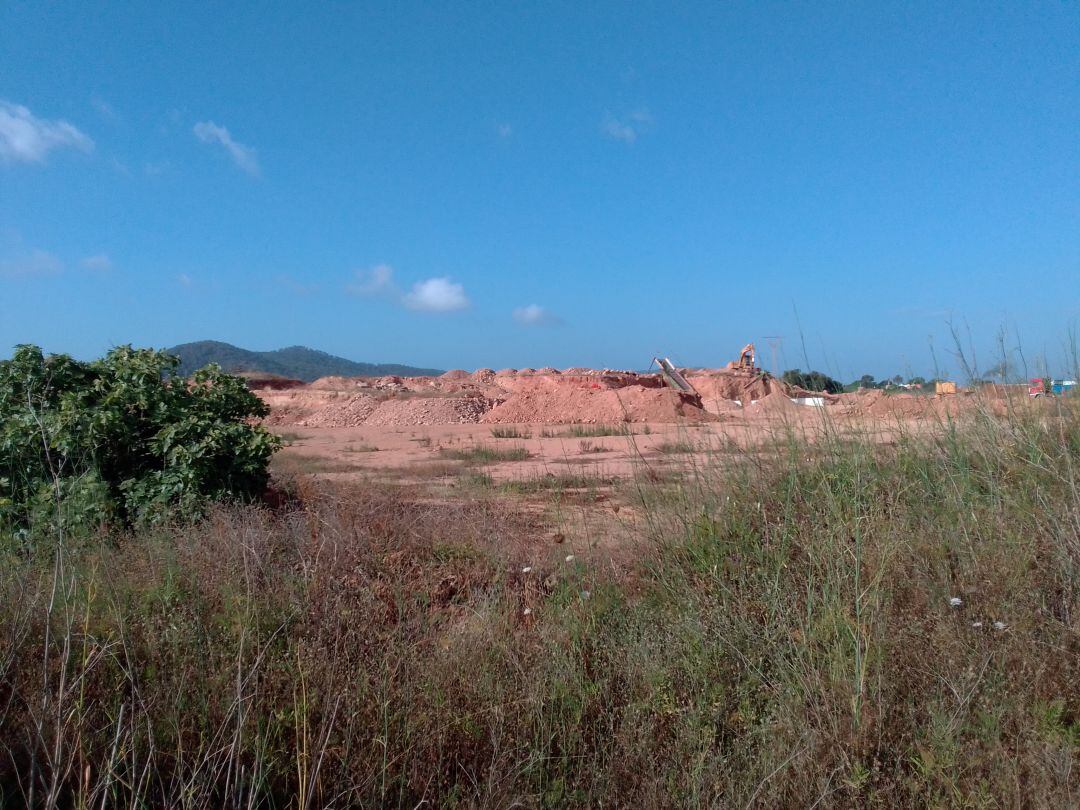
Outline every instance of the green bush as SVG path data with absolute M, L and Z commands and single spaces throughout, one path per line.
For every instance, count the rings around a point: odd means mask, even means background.
M 199 514 L 210 501 L 251 498 L 264 492 L 268 479 L 267 464 L 280 440 L 249 420 L 267 414 L 266 405 L 248 390 L 243 380 L 209 365 L 187 380 L 177 375 L 178 360 L 162 352 L 120 346 L 95 362 L 83 363 L 64 355 L 44 355 L 37 346 L 18 346 L 11 360 L 0 361 L 0 525 L 22 533 L 44 526 L 92 526 L 106 522 L 135 523 L 156 521 L 178 514 Z
M 786 384 L 804 389 L 808 391 L 822 391 L 832 394 L 841 393 L 844 389 L 843 384 L 827 375 L 818 371 L 803 372 L 798 368 L 785 371 L 781 378 Z

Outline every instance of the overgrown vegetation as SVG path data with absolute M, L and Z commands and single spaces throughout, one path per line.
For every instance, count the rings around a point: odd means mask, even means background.
M 475 445 L 461 448 L 443 446 L 439 448 L 440 455 L 446 459 L 485 464 L 490 463 L 518 461 L 527 460 L 530 456 L 529 451 L 523 447 L 503 448 L 484 445 Z
M 0 781 L 7 804 L 347 807 L 837 806 L 1075 806 L 1080 784 L 1080 415 L 1063 402 L 1058 414 L 949 424 L 889 446 L 828 435 L 811 450 L 789 435 L 776 453 L 739 464 L 703 462 L 693 477 L 651 499 L 641 479 L 640 520 L 627 528 L 642 557 L 627 570 L 588 561 L 588 551 L 538 540 L 534 519 L 489 499 L 438 502 L 372 486 L 301 491 L 292 511 L 220 506 L 199 522 L 104 534 L 53 554 L 7 555 L 0 569 Z
M 118 347 L 99 360 L 83 364 L 65 355 L 44 356 L 38 347 L 18 346 L 11 360 L 0 361 L 0 531 L 23 542 L 34 532 L 92 527 L 107 522 L 129 523 L 161 520 L 179 515 L 194 516 L 212 501 L 261 496 L 268 482 L 267 462 L 281 441 L 248 420 L 267 414 L 267 408 L 239 379 L 212 367 L 201 369 L 189 381 L 176 375 L 177 359 L 160 352 Z

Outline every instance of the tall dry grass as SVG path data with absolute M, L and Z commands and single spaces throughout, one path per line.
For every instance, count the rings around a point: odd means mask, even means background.
M 635 480 L 642 554 L 629 576 L 578 559 L 567 564 L 529 517 L 490 499 L 437 504 L 400 488 L 316 488 L 287 509 L 221 508 L 201 522 L 124 535 L 93 534 L 7 552 L 0 573 L 0 780 L 5 805 L 96 807 L 597 806 L 1076 806 L 1080 792 L 1080 414 L 1063 404 L 1056 410 L 983 414 L 885 444 L 825 427 L 814 444 L 783 434 L 771 453 L 740 457 L 728 448 L 701 456 L 692 475 L 651 489 L 647 475 Z

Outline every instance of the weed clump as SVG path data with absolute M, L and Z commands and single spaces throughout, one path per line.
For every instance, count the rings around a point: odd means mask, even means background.
M 522 447 L 510 448 L 499 448 L 482 445 L 460 448 L 453 448 L 444 446 L 439 448 L 440 455 L 446 459 L 483 464 L 492 463 L 522 461 L 527 460 L 531 455 L 527 449 Z

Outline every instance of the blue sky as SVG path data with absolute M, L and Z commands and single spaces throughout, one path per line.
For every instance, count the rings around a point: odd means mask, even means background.
M 821 368 L 839 377 L 933 371 L 931 341 L 941 366 L 952 371 L 950 320 L 988 366 L 1001 330 L 1029 356 L 1059 357 L 1068 330 L 1080 318 L 1080 6 L 1073 3 L 874 4 L 666 3 L 274 4 L 53 4 L 8 2 L 0 6 L 0 354 L 23 341 L 89 358 L 118 343 L 159 346 L 212 337 L 259 350 L 301 343 L 355 359 L 445 367 L 579 365 L 642 368 L 656 352 L 688 365 L 720 365 L 753 339 L 770 365 L 767 336 L 780 336 L 778 365 Z

